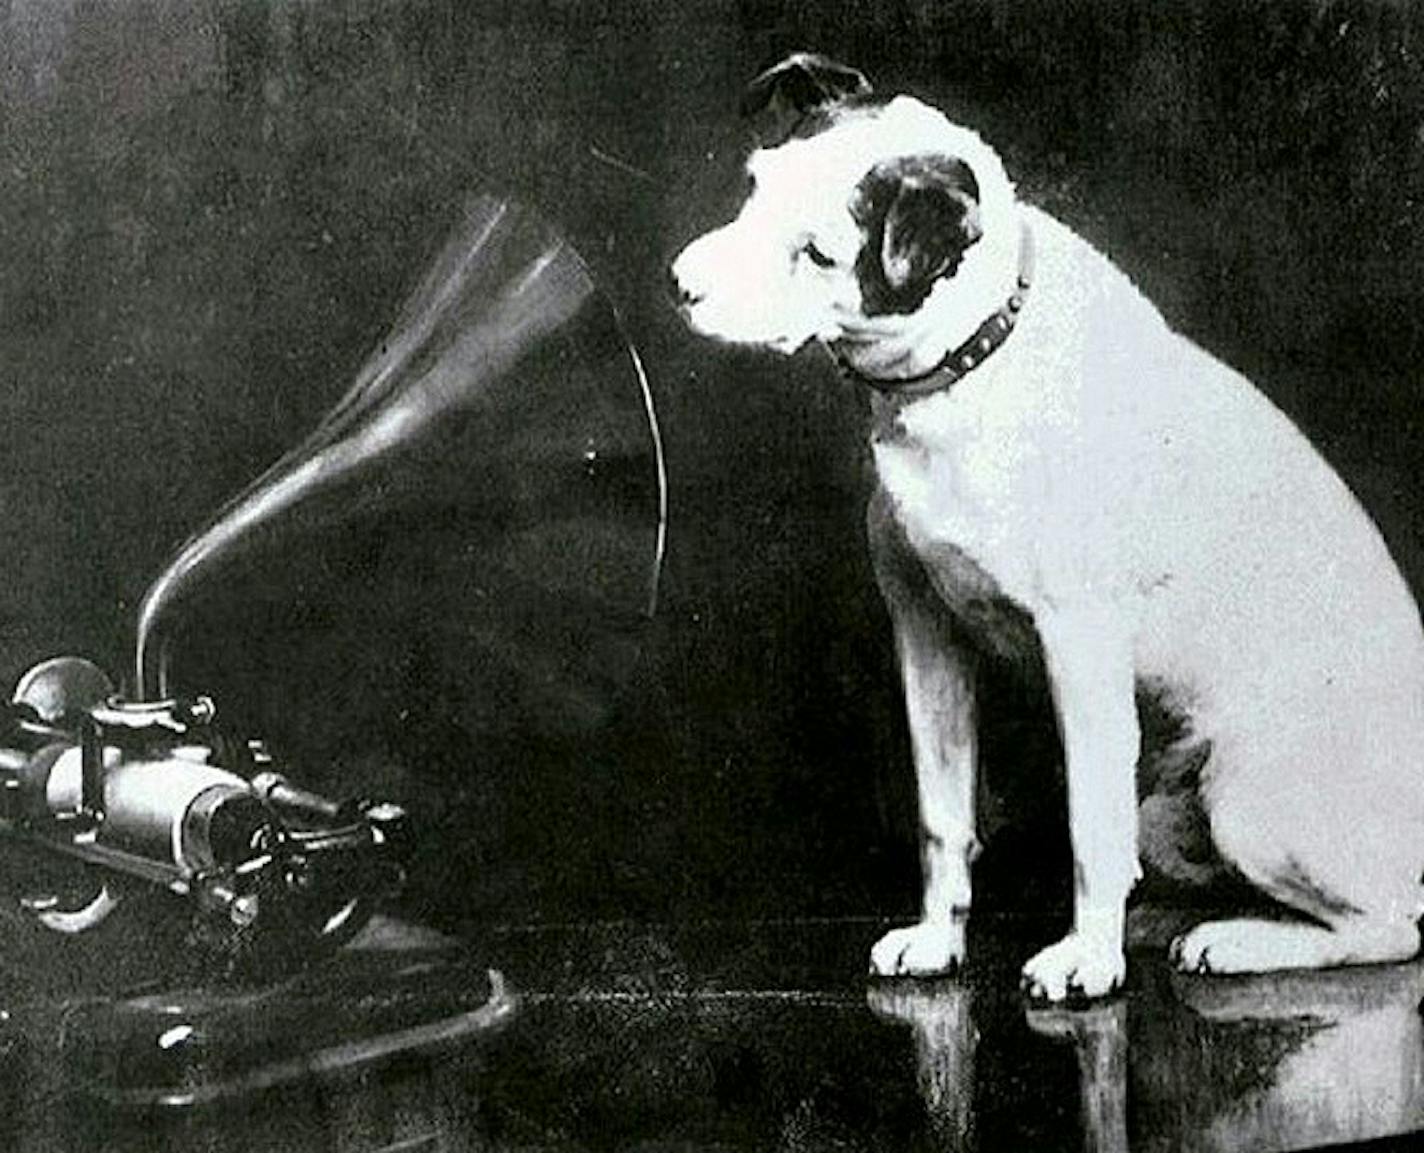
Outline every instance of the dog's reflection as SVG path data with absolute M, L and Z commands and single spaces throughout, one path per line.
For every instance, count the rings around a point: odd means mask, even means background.
M 966 1153 L 975 1147 L 974 1105 L 978 1032 L 971 1013 L 972 990 L 968 985 L 950 978 L 934 981 L 874 982 L 866 995 L 871 1011 L 884 1020 L 908 1024 L 913 1032 L 917 1079 L 938 1148 Z
M 1154 970 L 1129 995 L 1083 1008 L 1026 1008 L 1014 1027 L 1024 1062 L 1044 1061 L 1057 1046 L 1071 1045 L 1076 1062 L 1082 1147 L 1095 1153 L 1190 1150 L 1214 1153 L 1285 1150 L 1375 1139 L 1424 1129 L 1424 1021 L 1420 1015 L 1424 962 L 1399 965 L 1233 979 L 1182 976 Z M 1014 1110 L 1011 1093 L 976 1091 L 976 1068 L 993 1073 L 976 1055 L 980 1033 L 1008 1027 L 998 1014 L 975 1013 L 973 987 L 961 981 L 875 984 L 868 990 L 869 1007 L 880 1018 L 909 1025 L 913 1032 L 917 1076 L 937 1147 L 958 1152 L 976 1148 L 976 1133 L 989 1127 L 975 1109 Z M 1010 1115 L 994 1119 L 996 1131 L 1014 1122 Z
M 1129 1147 L 1127 1119 L 1128 1075 L 1128 1004 L 1120 998 L 1105 1002 L 1096 1002 L 1083 1009 L 1052 1007 L 1027 1011 L 1028 1025 L 1038 1035 L 1071 1042 L 1077 1058 L 1081 1125 L 1083 1133 L 1083 1148 L 1091 1153 L 1124 1153 Z
M 1185 1148 L 1215 1151 L 1280 1150 L 1371 1140 L 1424 1128 L 1424 1026 L 1418 1009 L 1424 990 L 1424 964 L 1417 963 L 1226 980 L 1172 976 L 1168 985 L 1179 1010 L 1134 1022 L 1132 1061 L 1133 1093 L 1158 1104 L 1155 1114 L 1184 1136 L 1179 1142 L 1143 1141 L 1143 1148 Z

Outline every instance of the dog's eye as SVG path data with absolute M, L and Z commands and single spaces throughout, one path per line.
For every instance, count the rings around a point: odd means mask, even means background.
M 815 242 L 807 240 L 801 250 L 817 267 L 824 269 L 832 267 L 836 264 L 834 259 L 819 249 Z

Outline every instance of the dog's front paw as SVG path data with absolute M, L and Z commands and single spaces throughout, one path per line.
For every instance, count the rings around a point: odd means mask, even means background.
M 871 948 L 870 973 L 881 977 L 939 975 L 954 971 L 962 963 L 965 946 L 965 925 L 963 917 L 945 921 L 929 920 L 888 932 Z
M 1125 978 L 1126 960 L 1119 944 L 1088 934 L 1071 931 L 1066 937 L 1036 954 L 1023 968 L 1022 986 L 1030 998 L 1043 1001 L 1060 1002 L 1070 999 L 1103 997 L 1117 989 Z

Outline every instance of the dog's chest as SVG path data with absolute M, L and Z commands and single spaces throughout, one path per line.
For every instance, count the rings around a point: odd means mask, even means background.
M 1035 586 L 1031 547 L 1039 487 L 1031 457 L 1014 430 L 978 421 L 952 422 L 942 414 L 938 434 L 931 439 L 900 430 L 878 434 L 872 444 L 877 477 L 889 500 L 889 507 L 911 548 L 924 562 L 948 599 L 1009 599 L 1025 607 Z
M 926 445 L 904 436 L 878 436 L 873 445 L 877 475 L 891 515 L 943 601 L 982 646 L 1009 658 L 1023 658 L 1038 647 L 1030 613 L 1034 558 L 1030 549 L 1034 486 L 1021 465 L 1022 454 L 1012 438 L 982 435 L 982 430 L 968 431 L 951 444 Z

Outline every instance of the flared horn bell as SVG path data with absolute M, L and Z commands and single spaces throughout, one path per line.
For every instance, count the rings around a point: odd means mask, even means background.
M 518 620 L 548 614 L 542 609 L 501 612 L 478 607 L 492 588 L 528 588 L 530 605 L 575 604 L 581 617 L 618 623 L 652 613 L 665 534 L 665 480 L 655 417 L 642 365 L 580 257 L 543 219 L 516 201 L 484 197 L 473 203 L 355 382 L 306 440 L 281 458 L 180 548 L 142 600 L 137 625 L 136 672 L 138 696 L 169 695 L 170 666 L 189 607 L 229 569 L 283 555 L 291 541 L 343 534 L 346 526 L 404 516 L 442 527 L 432 550 L 460 560 L 455 589 L 443 588 L 440 612 L 447 626 L 460 628 L 461 605 L 468 606 L 470 658 L 500 661 L 556 693 L 569 665 L 587 657 L 581 635 L 519 630 Z

